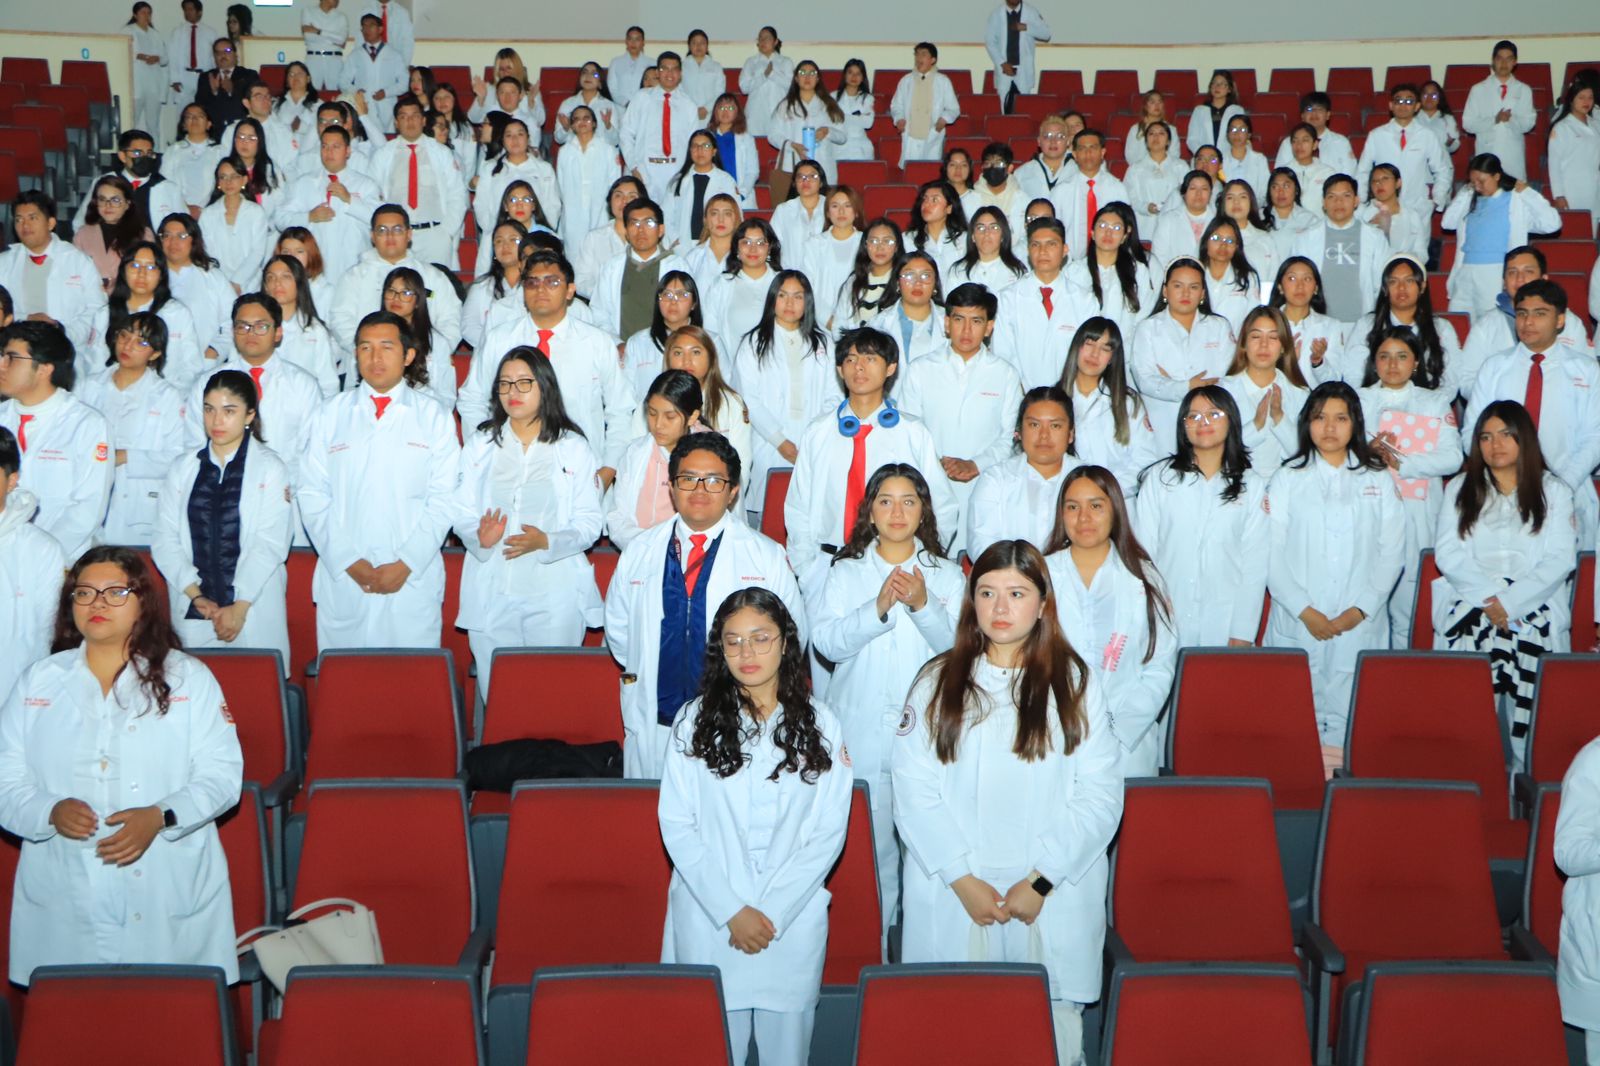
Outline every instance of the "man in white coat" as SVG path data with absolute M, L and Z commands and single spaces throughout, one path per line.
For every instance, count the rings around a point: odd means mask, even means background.
M 1027 227 L 1028 257 L 1032 271 L 1000 293 L 993 344 L 996 353 L 1016 366 L 1023 389 L 1059 383 L 1072 339 L 1084 321 L 1100 313 L 1092 294 L 1069 284 L 1063 269 L 1066 258 L 1065 227 L 1059 218 L 1038 218 Z
M 459 452 L 454 422 L 446 408 L 406 379 L 417 353 L 403 318 L 378 310 L 365 317 L 357 331 L 356 356 L 363 384 L 326 402 L 313 416 L 301 465 L 300 512 L 319 556 L 313 580 L 319 648 L 439 647 L 445 574 L 440 548 L 455 515 Z
M 629 778 L 659 778 L 671 723 L 679 708 L 697 694 L 707 635 L 718 606 L 733 592 L 750 586 L 765 587 L 782 599 L 796 622 L 802 644 L 807 640 L 807 622 L 798 584 L 781 547 L 743 523 L 736 506 L 742 469 L 737 452 L 719 433 L 702 433 L 683 436 L 668 459 L 668 475 L 677 518 L 657 524 L 630 543 L 620 558 L 606 598 L 605 632 L 608 649 L 623 669 L 621 700 L 624 735 L 624 775 Z
M 1037 141 L 1038 150 L 1032 159 L 1018 166 L 1014 173 L 1028 200 L 1044 198 L 1055 202 L 1056 190 L 1069 180 L 1076 171 L 1076 162 L 1068 155 L 1073 134 L 1065 117 L 1060 115 L 1050 115 L 1041 120 Z
M 340 76 L 339 89 L 345 93 L 363 93 L 369 109 L 383 130 L 394 130 L 393 116 L 397 98 L 408 88 L 409 69 L 399 52 L 381 41 L 381 34 L 376 16 L 366 15 L 361 20 L 361 40 L 345 57 Z
M 159 170 L 159 160 L 152 135 L 142 130 L 128 128 L 119 135 L 115 157 L 120 167 L 111 173 L 121 177 L 133 187 L 135 201 L 142 211 L 151 230 L 158 230 L 163 219 L 172 213 L 187 213 L 186 199 L 179 184 L 164 177 Z M 90 196 L 82 199 L 73 221 L 74 230 L 82 228 L 86 219 Z M 231 136 L 221 143 L 231 144 Z
M 411 13 L 405 6 L 393 0 L 369 0 L 360 13 L 363 19 L 368 13 L 376 16 L 380 25 L 380 40 L 396 52 L 407 69 L 412 64 L 415 41 L 415 32 Z
M 380 145 L 372 154 L 370 176 L 379 184 L 387 201 L 404 205 L 408 211 L 415 257 L 454 271 L 456 264 L 455 251 L 468 209 L 466 181 L 453 151 L 426 133 L 423 104 L 407 93 L 395 104 L 396 137 Z
M 568 308 L 575 295 L 573 267 L 560 253 L 542 249 L 523 259 L 521 282 L 525 314 L 489 327 L 482 346 L 474 351 L 467 377 L 458 393 L 457 406 L 465 430 L 469 432 L 490 416 L 491 392 L 501 358 L 513 348 L 524 345 L 537 348 L 549 358 L 557 376 L 566 412 L 580 427 L 602 465 L 599 471 L 603 488 L 610 485 L 631 435 L 631 420 L 637 405 L 620 364 L 615 336 L 577 319 Z
M 39 190 L 25 190 L 11 202 L 12 222 L 16 243 L 0 252 L 0 285 L 10 293 L 14 305 L 12 313 L 19 319 L 59 324 L 74 347 L 87 345 L 93 334 L 95 319 L 105 302 L 99 271 L 90 257 L 54 234 L 57 220 L 54 200 Z
M 301 27 L 306 53 L 306 63 L 311 75 L 313 89 L 338 91 L 345 45 L 352 35 L 347 13 L 339 9 L 338 0 L 300 0 L 298 5 Z
M 1473 320 L 1469 334 L 1451 374 L 1463 396 L 1470 396 L 1478 372 L 1489 358 L 1516 345 L 1514 297 L 1521 286 L 1535 280 L 1548 279 L 1546 259 L 1542 251 L 1534 245 L 1521 245 L 1507 252 L 1504 263 L 1503 292 L 1494 310 L 1483 313 Z M 1568 312 L 1558 342 L 1571 353 L 1594 357 L 1581 315 Z
M 1424 220 L 1434 211 L 1443 211 L 1453 195 L 1453 166 L 1442 142 L 1432 130 L 1414 121 L 1420 100 L 1420 91 L 1415 85 L 1401 84 L 1391 90 L 1389 106 L 1391 122 L 1369 132 L 1358 163 L 1356 177 L 1360 188 L 1367 189 L 1373 166 L 1385 162 L 1398 168 L 1402 179 L 1400 201 Z
M 1324 219 L 1321 225 L 1314 224 L 1296 236 L 1292 245 L 1293 254 L 1309 258 L 1319 269 L 1328 316 L 1352 326 L 1361 316 L 1373 310 L 1381 281 L 1381 273 L 1391 254 L 1387 239 L 1380 229 L 1354 220 L 1358 199 L 1355 178 L 1346 174 L 1336 174 L 1326 180 L 1322 192 Z
M 647 198 L 632 200 L 623 210 L 623 219 L 628 245 L 627 250 L 612 257 L 601 267 L 590 297 L 591 317 L 595 324 L 618 338 L 626 338 L 651 327 L 656 304 L 656 290 L 660 279 L 675 270 L 690 272 L 689 264 L 683 257 L 666 251 L 664 212 L 658 202 Z
M 1113 202 L 1130 203 L 1127 187 L 1105 166 L 1105 135 L 1102 131 L 1085 128 L 1074 136 L 1072 150 L 1077 172 L 1065 183 L 1054 190 L 1051 199 L 1065 228 L 1068 255 L 1075 260 L 1083 258 L 1092 242 L 1093 218 L 1100 209 Z
M 1317 135 L 1316 153 L 1318 159 L 1335 173 L 1354 174 L 1357 166 L 1357 160 L 1350 141 L 1345 135 L 1331 129 L 1328 124 L 1332 111 L 1332 101 L 1328 94 L 1319 91 L 1306 94 L 1301 99 L 1300 113 L 1302 121 L 1311 126 Z M 1289 167 L 1295 164 L 1291 137 L 1285 136 L 1281 142 L 1275 157 L 1274 167 Z M 1313 190 L 1305 190 L 1308 196 L 1314 196 Z
M 1498 157 L 1504 172 L 1518 179 L 1528 178 L 1524 136 L 1533 130 L 1537 118 L 1531 87 L 1514 76 L 1519 51 L 1513 41 L 1501 40 L 1493 47 L 1491 75 L 1471 88 L 1461 119 L 1461 129 L 1475 137 L 1474 154 L 1493 154 Z
M 1600 524 L 1600 499 L 1596 496 L 1591 475 L 1600 462 L 1600 366 L 1590 354 L 1571 351 L 1559 342 L 1567 314 L 1567 297 L 1559 284 L 1543 278 L 1521 286 L 1515 300 L 1518 345 L 1488 359 L 1478 373 L 1462 422 L 1462 442 L 1468 451 L 1477 445 L 1470 431 L 1483 409 L 1494 400 L 1513 400 L 1524 405 L 1537 428 L 1546 468 L 1574 491 L 1574 511 L 1579 523 L 1579 544 L 1594 545 Z
M 416 270 L 427 284 L 429 317 L 434 329 L 447 338 L 460 336 L 461 304 L 454 288 L 438 267 L 425 262 L 411 251 L 412 231 L 407 210 L 396 203 L 386 203 L 376 208 L 371 217 L 371 247 L 338 282 L 331 315 L 327 320 L 335 345 L 347 353 L 354 345 L 356 326 L 365 314 L 382 306 L 383 283 L 389 272 L 403 266 Z
M 66 561 L 58 541 L 30 520 L 38 505 L 32 494 L 18 489 L 21 455 L 16 438 L 9 429 L 0 428 L 0 644 L 7 652 L 0 660 L 0 691 L 9 692 L 27 666 L 49 655 Z
M 985 46 L 994 67 L 994 84 L 1005 112 L 1011 113 L 1014 94 L 1027 94 L 1035 92 L 1037 87 L 1036 45 L 1051 40 L 1051 28 L 1036 5 L 1023 0 L 1006 0 L 990 12 L 986 25 Z
M 168 41 L 169 68 L 171 95 L 168 102 L 174 113 L 195 99 L 199 76 L 212 66 L 212 45 L 221 35 L 213 28 L 201 22 L 204 6 L 202 0 L 182 0 L 183 24 L 174 29 Z
M 275 199 L 272 223 L 280 230 L 301 225 L 310 230 L 323 254 L 324 276 L 341 279 L 356 262 L 369 238 L 372 214 L 384 201 L 383 191 L 371 177 L 351 165 L 351 140 L 349 132 L 340 126 L 331 126 L 321 131 L 320 169 L 300 172 Z M 333 308 L 318 308 L 323 315 L 331 314 Z
M 681 90 L 682 66 L 678 53 L 665 51 L 657 59 L 659 85 L 633 92 L 622 121 L 620 146 L 626 170 L 644 182 L 648 195 L 659 202 L 667 200 L 669 182 L 679 168 L 688 148 L 690 136 L 701 127 L 696 103 L 687 92 Z
M 899 166 L 903 167 L 908 160 L 936 160 L 942 158 L 946 127 L 961 115 L 960 106 L 950 79 L 936 70 L 938 52 L 937 45 L 924 41 L 914 47 L 914 70 L 900 79 L 891 102 L 890 113 L 896 128 L 902 135 L 902 146 Z
M 644 54 L 645 34 L 641 27 L 635 25 L 628 28 L 625 35 L 625 52 L 612 59 L 608 65 L 606 87 L 612 99 L 621 108 L 627 108 L 633 98 L 639 91 L 644 72 L 652 65 L 650 57 Z
M 922 420 L 931 433 L 963 520 L 978 477 L 1011 455 L 1013 431 L 1022 389 L 1016 367 L 989 348 L 999 301 L 982 285 L 968 283 L 959 286 L 946 297 L 945 331 L 950 343 L 945 351 L 920 356 L 907 366 L 901 389 L 901 411 Z M 945 539 L 953 536 L 952 553 L 966 548 L 965 521 L 958 529 L 940 529 Z
M 70 391 L 75 381 L 73 348 L 58 325 L 17 320 L 0 332 L 0 424 L 16 436 L 21 454 L 19 485 L 38 500 L 36 524 L 56 539 L 70 563 L 93 544 L 93 535 L 107 514 L 115 473 L 108 422 L 100 412 L 76 399 Z

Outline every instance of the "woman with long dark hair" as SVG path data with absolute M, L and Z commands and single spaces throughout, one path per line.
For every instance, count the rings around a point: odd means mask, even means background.
M 266 131 L 259 121 L 247 115 L 234 123 L 232 144 L 227 146 L 235 162 L 242 165 L 241 171 L 246 178 L 243 193 L 246 198 L 262 207 L 270 220 L 275 202 L 274 197 L 286 181 L 282 167 L 269 155 Z
M 998 540 L 1024 539 L 1043 551 L 1054 524 L 1061 480 L 1067 470 L 1066 456 L 1076 460 L 1074 406 L 1066 390 L 1058 385 L 1040 385 L 1026 392 L 1019 403 L 1014 434 L 1015 454 L 983 471 L 968 500 L 967 555 L 974 558 Z
M 681 370 L 690 373 L 700 385 L 703 400 L 699 419 L 704 428 L 716 431 L 726 438 L 740 458 L 742 472 L 747 479 L 753 467 L 753 435 L 749 409 L 740 393 L 727 383 L 719 347 L 709 332 L 698 326 L 687 324 L 676 328 L 668 338 L 659 368 L 663 370 Z
M 1596 99 L 1600 94 L 1600 73 L 1591 67 L 1579 71 L 1571 78 L 1549 130 L 1548 163 L 1552 204 L 1559 210 L 1588 210 L 1592 218 L 1600 208 L 1600 125 L 1596 125 L 1594 111 Z
M 967 248 L 967 219 L 955 188 L 946 180 L 939 179 L 922 184 L 911 208 L 911 222 L 902 239 L 906 254 L 919 253 L 927 255 L 938 265 L 941 277 L 947 276 L 952 268 L 965 256 Z
M 1100 998 L 1109 845 L 1121 818 L 1123 790 L 1118 751 L 1102 686 L 1062 631 L 1046 560 L 1032 544 L 997 541 L 975 560 L 963 597 L 953 647 L 925 665 L 905 702 L 892 755 L 895 823 L 908 855 L 903 881 L 902 962 L 1042 962 L 1048 972 L 1058 1059 L 1065 1064 L 1082 1061 L 1082 1006 Z
M 515 178 L 499 187 L 498 196 L 499 207 L 494 216 L 493 224 L 485 225 L 485 229 L 492 232 L 493 226 L 504 220 L 512 220 L 521 224 L 528 233 L 544 233 L 554 237 L 556 234 L 539 193 L 531 182 L 521 178 Z M 493 258 L 493 249 L 490 243 L 481 243 L 474 267 L 475 273 L 480 275 L 488 271 Z
M 267 262 L 263 270 L 261 289 L 276 301 L 283 313 L 282 337 L 276 353 L 314 377 L 324 397 L 332 396 L 340 390 L 341 361 L 336 357 L 330 332 L 318 313 L 310 281 L 300 260 L 293 255 L 275 254 Z
M 1269 179 L 1266 203 L 1260 214 L 1260 226 L 1272 234 L 1274 251 L 1281 264 L 1294 254 L 1293 249 L 1297 235 L 1322 221 L 1320 199 L 1313 199 L 1316 210 L 1306 205 L 1301 179 L 1293 168 L 1279 165 L 1272 173 Z M 1314 132 L 1307 135 L 1314 139 Z
M 1497 155 L 1483 153 L 1473 156 L 1468 165 L 1468 179 L 1445 210 L 1440 226 L 1457 233 L 1457 250 L 1447 283 L 1450 311 L 1469 312 L 1474 318 L 1494 309 L 1503 287 L 1503 261 L 1507 251 L 1527 244 L 1530 233 L 1554 233 L 1562 227 L 1559 214 L 1539 191 L 1505 172 Z
M 560 231 L 563 240 L 576 250 L 589 232 L 606 222 L 606 192 L 609 184 L 617 179 L 621 172 L 615 144 L 600 133 L 595 110 L 584 105 L 574 108 L 570 115 L 571 127 L 567 140 L 556 159 L 556 176 L 562 204 Z M 565 131 L 557 128 L 556 137 L 560 142 Z
M 1161 211 L 1151 228 L 1151 257 L 1158 263 L 1170 264 L 1181 258 L 1193 257 L 1207 225 L 1213 217 L 1216 188 L 1212 176 L 1204 171 L 1196 169 L 1186 172 L 1174 195 L 1161 204 Z
M 992 204 L 976 208 L 969 220 L 967 248 L 963 256 L 953 264 L 949 272 L 948 280 L 952 288 L 968 282 L 982 284 L 997 296 L 1006 288 L 1028 273 L 1028 269 L 1013 249 L 1014 240 L 1010 224 L 1001 208 Z
M 140 554 L 129 548 L 98 545 L 74 562 L 61 589 L 51 655 L 27 668 L 0 708 L 0 825 L 23 840 L 11 913 L 10 980 L 26 986 L 37 966 L 67 964 L 180 964 L 218 966 L 228 981 L 238 980 L 228 865 L 213 821 L 238 803 L 244 766 L 238 738 L 220 687 L 204 664 L 181 651 L 164 600 Z
M 844 279 L 833 302 L 833 314 L 828 328 L 836 334 L 865 324 L 893 304 L 896 291 L 895 277 L 900 265 L 902 233 L 897 223 L 887 218 L 879 218 L 867 223 L 849 276 Z
M 486 271 L 472 283 L 462 307 L 462 339 L 475 350 L 482 346 L 490 322 L 498 310 L 519 312 L 523 310 L 520 282 L 520 244 L 529 231 L 516 219 L 505 219 L 496 224 L 490 235 L 490 264 Z
M 1322 293 L 1320 272 L 1312 259 L 1299 255 L 1287 257 L 1280 265 L 1267 304 L 1282 313 L 1290 329 L 1301 376 L 1310 387 L 1328 380 L 1339 380 L 1346 374 L 1349 357 L 1345 344 L 1345 326 L 1327 315 L 1327 305 Z
M 764 588 L 750 587 L 734 592 L 717 607 L 705 648 L 705 666 L 698 698 L 681 708 L 671 729 L 660 789 L 659 818 L 662 840 L 674 867 L 668 897 L 664 952 L 676 962 L 717 966 L 722 976 L 729 1034 L 734 1047 L 747 1048 L 753 1034 L 762 1062 L 802 1064 L 808 1055 L 827 942 L 829 896 L 821 884 L 843 850 L 851 800 L 851 762 L 835 712 L 808 694 L 805 646 L 793 617 L 780 598 Z
M 579 107 L 588 109 L 592 127 L 588 133 L 597 134 L 614 150 L 619 141 L 623 110 L 614 103 L 605 83 L 605 69 L 598 62 L 588 61 L 580 68 L 574 92 L 559 105 L 553 134 L 554 144 L 564 147 L 579 134 L 575 112 Z
M 560 223 L 563 205 L 556 172 L 549 163 L 537 156 L 535 136 L 523 119 L 513 118 L 505 124 L 499 136 L 496 155 L 484 160 L 478 171 L 474 200 L 475 217 L 480 231 L 487 231 L 505 211 L 503 195 L 514 182 L 526 182 L 533 190 L 542 214 L 540 224 L 553 232 Z
M 704 311 L 699 288 L 691 274 L 680 269 L 663 272 L 657 285 L 655 307 L 650 326 L 636 332 L 626 340 L 622 360 L 623 372 L 639 402 L 643 402 L 644 391 L 662 370 L 668 339 L 676 330 L 685 326 L 704 326 Z
M 136 243 L 153 241 L 153 235 L 134 194 L 133 185 L 119 174 L 108 174 L 99 179 L 92 190 L 83 226 L 73 234 L 72 244 L 93 259 L 100 274 L 103 290 L 109 293 L 115 282 L 118 267 L 123 257 Z
M 206 361 L 214 360 L 231 348 L 231 306 L 236 294 L 216 261 L 209 254 L 198 222 L 186 214 L 172 213 L 162 220 L 157 233 L 157 239 L 167 265 L 168 283 L 173 295 L 189 310 L 196 329 L 196 343 Z
M 836 184 L 826 190 L 823 199 L 824 227 L 803 246 L 802 268 L 812 280 L 819 300 L 819 317 L 825 322 L 831 321 L 835 311 L 835 301 L 843 283 L 851 274 L 860 251 L 864 218 L 864 205 L 860 194 L 850 185 Z
M 106 303 L 96 314 L 94 336 L 103 342 L 109 357 L 116 356 L 116 338 L 132 315 L 142 312 L 153 313 L 161 318 L 166 327 L 165 359 L 161 368 L 162 376 L 181 392 L 185 392 L 203 368 L 199 331 L 188 308 L 174 296 L 165 257 L 156 243 L 146 240 L 135 243 L 123 257 Z M 80 378 L 86 379 L 106 363 L 96 359 L 99 353 L 87 348 L 78 352 L 76 363 Z
M 1485 406 L 1473 428 L 1473 442 L 1463 474 L 1447 485 L 1436 531 L 1436 559 L 1440 572 L 1433 585 L 1434 648 L 1488 653 L 1502 715 L 1512 738 L 1512 769 L 1523 769 L 1540 657 L 1569 647 L 1571 583 L 1578 552 L 1572 490 L 1545 468 L 1536 427 L 1521 403 L 1504 399 Z
M 246 195 L 247 169 L 236 156 L 228 156 L 219 161 L 215 169 L 216 189 L 198 221 L 207 243 L 236 296 L 258 283 L 261 269 L 269 253 L 270 231 L 267 212 L 258 202 Z
M 674 516 L 667 462 L 679 439 L 699 429 L 703 402 L 701 384 L 687 371 L 671 369 L 660 372 L 648 387 L 641 408 L 645 432 L 634 437 L 624 449 L 618 463 L 616 480 L 607 500 L 605 521 L 607 537 L 621 551 L 641 533 Z
M 1210 305 L 1215 313 L 1227 319 L 1236 334 L 1241 329 L 1245 314 L 1262 302 L 1261 279 L 1245 253 L 1242 232 L 1233 219 L 1220 213 L 1208 223 L 1201 235 L 1198 254 L 1205 267 L 1205 277 Z
M 945 327 L 943 272 L 935 258 L 926 252 L 908 252 L 901 255 L 898 269 L 891 277 L 891 284 L 884 297 L 888 305 L 869 322 L 869 326 L 893 337 L 899 345 L 901 362 L 905 366 L 918 357 L 941 351 L 949 345 Z
M 1326 382 L 1312 391 L 1299 417 L 1297 451 L 1273 476 L 1267 491 L 1271 533 L 1268 582 L 1272 600 L 1266 639 L 1270 646 L 1300 648 L 1307 651 L 1325 768 L 1330 773 L 1342 764 L 1356 660 L 1361 651 L 1389 646 L 1387 604 L 1401 574 L 1409 539 L 1399 496 L 1382 458 L 1372 450 L 1356 390 L 1342 382 Z
M 819 69 L 814 61 L 805 58 L 797 64 L 787 92 L 772 110 L 766 129 L 768 142 L 778 150 L 778 157 L 768 178 L 775 204 L 788 198 L 797 162 L 813 159 L 822 167 L 824 183 L 834 180 L 833 163 L 836 146 L 845 144 L 847 137 L 844 114 L 822 82 Z
M 421 379 L 431 393 L 448 410 L 454 410 L 457 391 L 455 371 L 451 359 L 451 348 L 447 339 L 432 324 L 426 283 L 418 271 L 409 267 L 397 267 L 389 272 L 383 282 L 378 308 L 397 315 L 407 323 L 416 351 L 415 365 L 420 364 L 424 371 Z
M 1252 468 L 1250 454 L 1243 442 L 1240 413 L 1230 393 L 1219 384 L 1193 388 L 1180 404 L 1174 454 L 1141 474 L 1141 486 L 1133 508 L 1134 529 L 1165 580 L 1171 600 L 1173 623 L 1180 646 L 1251 646 L 1258 631 L 1267 581 L 1269 532 L 1264 502 L 1268 478 Z
M 1162 730 L 1156 726 L 1171 689 L 1178 649 L 1171 603 L 1158 570 L 1135 534 L 1122 490 L 1112 472 L 1098 465 L 1076 466 L 1063 477 L 1055 522 L 1045 551 L 1060 622 L 1070 644 L 1085 653 L 1116 712 L 1111 727 L 1119 745 L 1121 774 L 1125 777 L 1154 776 L 1161 760 Z
M 718 334 L 734 345 L 761 321 L 767 299 L 777 273 L 783 270 L 783 243 L 768 221 L 758 218 L 749 218 L 740 223 L 733 231 L 730 254 L 714 284 L 708 287 L 706 293 L 706 316 Z
M 1417 381 L 1427 388 L 1440 388 L 1453 398 L 1462 387 L 1460 367 L 1461 348 L 1458 335 L 1450 323 L 1435 318 L 1425 266 L 1413 256 L 1398 253 L 1389 259 L 1382 272 L 1381 284 L 1373 311 L 1363 315 L 1347 335 L 1347 379 L 1354 383 L 1366 370 L 1357 353 L 1368 355 L 1367 364 L 1384 331 L 1396 327 L 1410 328 L 1418 337 L 1421 361 L 1417 369 Z
M 799 267 L 806 247 L 813 237 L 821 233 L 827 225 L 824 207 L 824 195 L 829 184 L 826 172 L 816 159 L 807 159 L 796 162 L 793 169 L 793 182 L 787 199 L 775 202 L 770 221 L 781 242 L 789 249 L 795 265 Z
M 1250 451 L 1252 465 L 1268 478 L 1296 447 L 1298 415 L 1310 391 L 1296 361 L 1292 335 L 1286 319 L 1279 311 L 1260 305 L 1246 314 L 1240 328 L 1232 360 L 1220 384 L 1233 395 L 1243 419 L 1244 444 Z
M 1130 337 L 1139 320 L 1148 315 L 1157 298 L 1146 255 L 1140 242 L 1138 225 L 1132 208 L 1119 201 L 1107 204 L 1097 211 L 1090 234 L 1091 247 L 1084 257 L 1069 261 L 1065 271 L 1069 283 L 1093 295 L 1102 315 L 1114 321 L 1124 337 Z
M 602 606 L 586 551 L 602 534 L 603 514 L 597 476 L 600 463 L 582 431 L 567 414 L 554 368 L 542 351 L 518 346 L 498 360 L 488 418 L 469 435 L 462 454 L 459 496 L 461 515 L 454 528 L 467 550 L 457 625 L 467 630 L 481 685 L 488 691 L 493 650 L 502 647 L 579 646 L 586 626 L 602 625 Z
M 1157 433 L 1164 436 L 1175 424 L 1178 405 L 1189 389 L 1218 381 L 1226 371 L 1232 347 L 1232 330 L 1227 320 L 1214 312 L 1208 298 L 1204 269 L 1196 258 L 1184 256 L 1167 264 L 1163 286 L 1149 317 L 1136 327 L 1128 356 L 1136 387 L 1147 406 L 1149 418 Z
M 1074 428 L 1074 454 L 1084 462 L 1111 469 L 1129 498 L 1138 493 L 1137 474 L 1163 453 L 1145 402 L 1129 380 L 1128 365 L 1122 334 L 1113 319 L 1097 316 L 1083 322 L 1069 345 L 1059 385 L 1072 400 Z
M 900 846 L 895 835 L 890 757 L 905 695 L 924 662 L 952 647 L 965 581 L 960 567 L 943 553 L 930 487 L 919 469 L 903 462 L 880 466 L 869 478 L 851 535 L 833 559 L 811 612 L 813 648 L 834 666 L 825 690 L 829 705 L 839 709 L 854 776 L 869 783 L 884 932 L 892 924 L 900 893 Z

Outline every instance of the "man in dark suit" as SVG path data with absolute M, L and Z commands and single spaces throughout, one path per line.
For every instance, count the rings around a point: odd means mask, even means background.
M 256 71 L 238 66 L 238 56 L 234 44 L 225 36 L 217 39 L 213 44 L 214 68 L 198 76 L 195 100 L 210 116 L 214 129 L 221 130 L 246 115 L 245 97 L 249 87 L 260 79 Z

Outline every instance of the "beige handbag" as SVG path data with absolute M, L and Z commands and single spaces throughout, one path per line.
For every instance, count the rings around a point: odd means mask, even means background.
M 309 903 L 288 915 L 286 923 L 293 923 L 304 914 L 330 906 L 341 908 L 297 924 L 287 924 L 282 928 L 264 926 L 248 931 L 237 939 L 236 948 L 240 955 L 253 950 L 262 973 L 281 994 L 284 990 L 287 976 L 291 967 L 305 965 L 383 965 L 384 959 L 375 915 L 366 907 L 352 900 L 341 898 L 326 898 Z M 262 932 L 266 933 L 251 942 L 250 937 Z

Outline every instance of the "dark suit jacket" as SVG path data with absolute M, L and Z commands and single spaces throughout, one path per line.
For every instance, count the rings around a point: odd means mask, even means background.
M 212 120 L 214 129 L 219 131 L 247 114 L 244 99 L 249 87 L 260 78 L 258 73 L 250 68 L 236 67 L 232 73 L 232 91 L 228 93 L 213 92 L 211 85 L 211 75 L 218 73 L 215 68 L 198 75 L 195 102 L 205 110 Z

